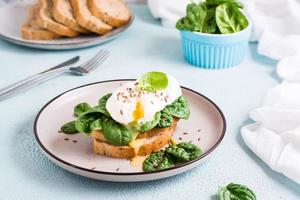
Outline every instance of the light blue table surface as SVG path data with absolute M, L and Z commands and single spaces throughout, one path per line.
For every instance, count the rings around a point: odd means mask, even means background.
M 273 171 L 252 153 L 243 142 L 240 135 L 240 127 L 248 122 L 248 112 L 261 104 L 262 99 L 268 88 L 272 87 L 280 81 L 275 72 L 275 62 L 258 55 L 256 51 L 256 44 L 250 44 L 245 61 L 240 66 L 226 70 L 218 71 L 211 71 L 199 69 L 184 62 L 181 53 L 179 31 L 161 28 L 159 21 L 153 19 L 145 6 L 132 6 L 136 19 L 133 25 L 125 34 L 113 41 L 102 46 L 79 50 L 67 51 L 44 51 L 20 47 L 0 40 L 0 87 L 4 86 L 45 69 L 75 55 L 81 55 L 83 61 L 93 55 L 101 48 L 109 49 L 111 53 L 110 59 L 100 68 L 90 75 L 82 77 L 65 74 L 25 93 L 0 103 L 0 127 L 1 131 L 0 144 L 0 199 L 6 200 L 57 199 L 63 200 L 118 199 L 179 199 L 210 200 L 215 199 L 214 195 L 219 187 L 230 182 L 235 182 L 247 185 L 256 191 L 259 200 L 300 200 L 300 186 L 280 174 Z M 215 101 L 225 113 L 228 125 L 226 137 L 208 162 L 186 173 L 173 177 L 157 181 L 138 183 L 114 183 L 98 181 L 82 177 L 68 172 L 55 165 L 44 156 L 35 142 L 33 134 L 33 124 L 36 114 L 42 106 L 55 96 L 67 90 L 80 85 L 103 80 L 123 78 L 135 78 L 150 70 L 161 70 L 174 75 L 184 85 L 200 92 Z

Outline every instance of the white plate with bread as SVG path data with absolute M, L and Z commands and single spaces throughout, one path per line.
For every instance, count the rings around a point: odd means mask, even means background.
M 18 3 L 8 4 L 0 8 L 0 38 L 19 45 L 35 48 L 58 50 L 83 48 L 102 44 L 111 40 L 123 33 L 132 23 L 134 19 L 133 15 L 125 3 L 121 0 L 39 0 L 34 4 L 30 4 Z
M 156 171 L 148 172 L 143 171 L 141 162 L 138 157 L 132 158 L 128 150 L 130 146 L 115 146 L 101 140 L 103 136 L 92 134 L 64 134 L 60 132 L 62 124 L 74 119 L 73 111 L 75 106 L 82 102 L 87 102 L 91 105 L 97 104 L 99 97 L 109 93 L 126 83 L 134 81 L 130 79 L 124 79 L 120 80 L 113 80 L 103 81 L 81 86 L 62 93 L 47 103 L 39 112 L 36 118 L 34 128 L 35 138 L 43 153 L 52 161 L 63 168 L 71 172 L 94 179 L 109 181 L 124 182 L 130 182 L 154 180 L 172 176 L 189 170 L 199 165 L 209 157 L 221 142 L 225 134 L 226 126 L 226 122 L 223 114 L 219 107 L 208 98 L 193 90 L 185 87 L 181 87 L 182 95 L 188 102 L 190 113 L 188 120 L 177 120 L 173 122 L 172 127 L 159 130 L 159 134 L 147 132 L 144 136 L 143 140 L 143 144 L 154 145 L 151 151 L 158 151 L 168 134 L 177 142 L 187 142 L 195 144 L 202 150 L 202 154 L 195 159 L 187 162 L 177 164 L 169 168 Z M 142 147 L 141 143 L 137 152 L 135 147 L 133 152 L 139 154 Z

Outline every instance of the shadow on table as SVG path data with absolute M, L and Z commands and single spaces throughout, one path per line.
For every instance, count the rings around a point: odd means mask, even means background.
M 282 187 L 283 187 L 287 188 L 290 192 L 298 196 L 300 196 L 300 194 L 299 185 L 296 183 L 292 181 L 283 175 L 275 171 L 274 171 L 267 165 L 246 146 L 240 133 L 238 135 L 237 133 L 236 139 L 238 143 L 242 149 L 251 159 L 254 162 L 262 168 L 266 175 L 278 183 L 282 185 Z M 244 126 L 248 124 L 253 123 L 253 121 L 249 119 L 247 119 L 239 129 L 239 130 Z
M 124 192 L 133 191 L 131 192 L 142 190 L 146 192 L 150 184 L 152 188 L 158 188 L 162 191 L 164 187 L 169 187 L 173 183 L 178 183 L 178 177 L 182 183 L 185 177 L 192 174 L 194 170 L 188 171 L 190 172 L 157 181 L 129 183 L 123 183 L 100 181 L 80 176 L 67 171 L 59 167 L 46 158 L 39 148 L 35 140 L 32 128 L 33 126 L 33 121 L 29 122 L 25 123 L 16 135 L 14 139 L 15 143 L 15 147 L 12 155 L 15 160 L 16 164 L 28 180 L 33 181 L 44 186 L 45 187 L 57 192 L 62 191 L 71 195 L 74 189 L 78 190 L 83 194 L 90 194 L 94 191 L 101 191 L 101 193 L 119 193 L 121 196 Z M 151 184 L 151 182 L 155 182 L 155 184 Z
M 274 69 L 271 73 L 270 75 L 275 79 L 279 81 L 281 81 L 280 77 L 277 75 L 276 71 L 276 67 L 273 67 L 277 65 L 277 61 L 262 55 L 258 54 L 257 49 L 258 43 L 256 42 L 251 42 L 249 45 L 250 50 L 251 54 L 251 58 L 255 61 L 264 64 L 265 66 L 269 66 L 273 68 Z

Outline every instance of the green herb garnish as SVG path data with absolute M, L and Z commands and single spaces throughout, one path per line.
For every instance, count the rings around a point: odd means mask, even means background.
M 256 200 L 256 196 L 254 192 L 246 186 L 239 184 L 231 183 L 224 187 L 220 188 L 218 192 L 218 200 Z
M 167 156 L 163 150 L 153 153 L 147 157 L 143 163 L 143 170 L 146 172 L 150 172 L 157 171 L 170 168 L 175 166 L 175 164 L 173 160 Z
M 200 2 L 199 4 L 193 3 L 188 4 L 186 10 L 186 16 L 177 21 L 176 28 L 180 30 L 185 30 L 194 32 L 198 32 L 216 34 L 226 34 L 238 32 L 246 28 L 249 24 L 247 19 L 244 15 L 240 10 L 243 6 L 243 4 L 236 0 L 207 0 L 204 2 Z
M 138 86 L 144 90 L 146 91 L 153 92 L 165 89 L 168 85 L 168 79 L 166 74 L 162 72 L 149 72 L 145 74 L 138 80 Z
M 172 144 L 165 149 L 151 154 L 147 157 L 143 164 L 143 170 L 146 172 L 158 171 L 164 169 L 170 168 L 175 166 L 175 164 L 180 163 L 187 162 L 193 160 L 202 155 L 202 151 L 199 147 L 195 145 L 190 143 L 184 142 L 177 144 L 176 143 L 174 139 L 171 139 Z

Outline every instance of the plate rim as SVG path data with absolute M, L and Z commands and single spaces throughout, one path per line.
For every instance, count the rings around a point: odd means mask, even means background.
M 125 176 L 132 175 L 142 175 L 157 174 L 168 171 L 171 171 L 182 168 L 186 166 L 199 161 L 205 158 L 211 154 L 220 144 L 224 138 L 226 132 L 227 126 L 226 120 L 224 115 L 222 111 L 217 104 L 210 99 L 204 95 L 192 89 L 188 88 L 182 85 L 181 88 L 185 89 L 205 99 L 215 107 L 220 115 L 222 119 L 223 127 L 222 131 L 221 136 L 213 146 L 206 152 L 196 159 L 185 163 L 183 163 L 174 167 L 157 171 L 149 172 L 111 172 L 94 170 L 75 165 L 64 160 L 51 153 L 43 144 L 40 140 L 38 134 L 37 127 L 38 121 L 40 116 L 47 107 L 54 101 L 63 95 L 77 89 L 89 86 L 103 83 L 123 81 L 133 81 L 137 79 L 109 79 L 111 80 L 106 80 L 95 82 L 90 83 L 75 87 L 64 92 L 60 94 L 53 98 L 44 105 L 39 111 L 35 118 L 34 123 L 34 133 L 35 139 L 42 151 L 43 151 L 54 160 L 67 166 L 78 170 L 82 170 L 82 171 L 96 174 Z

